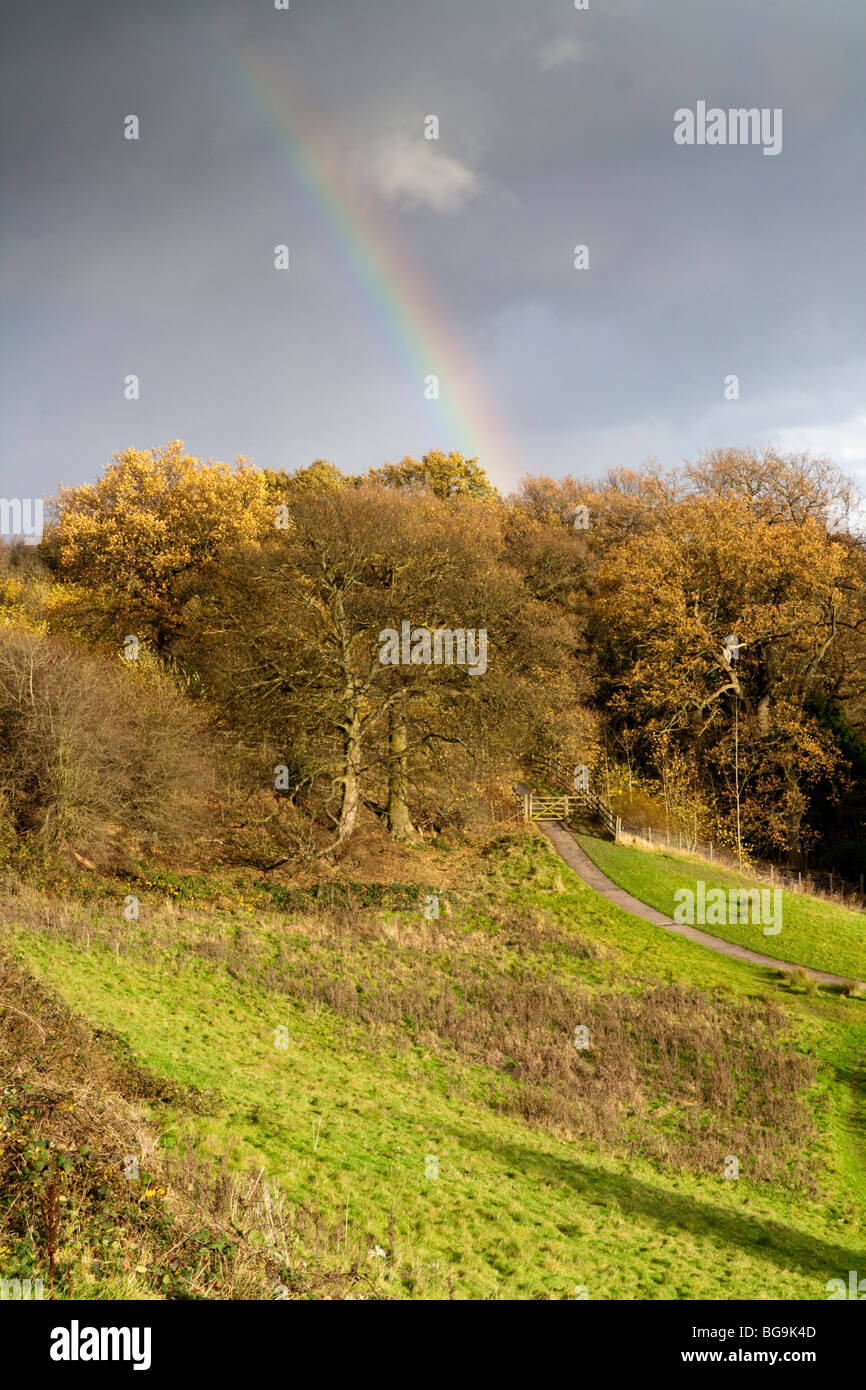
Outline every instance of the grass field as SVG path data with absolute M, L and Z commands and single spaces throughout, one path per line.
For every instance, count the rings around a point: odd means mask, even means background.
M 364 1271 L 346 1297 L 522 1299 L 823 1299 L 826 1282 L 863 1266 L 866 1249 L 866 1105 L 864 1101 L 864 1001 L 801 992 L 772 973 L 719 957 L 611 907 L 566 870 L 540 835 L 506 836 L 464 864 L 435 922 L 415 907 L 346 910 L 317 907 L 282 913 L 247 903 L 219 910 L 145 898 L 137 924 L 96 905 L 20 891 L 3 906 L 6 955 L 96 1028 L 117 1035 L 139 1067 L 167 1085 L 164 1097 L 141 1088 L 136 1114 L 157 1148 L 150 1165 L 157 1176 L 172 1154 L 275 1180 L 292 1209 L 315 1214 L 278 1256 L 287 1281 L 328 1253 L 331 1266 Z M 66 1208 L 59 1252 L 74 1297 L 163 1297 L 168 1239 L 129 1253 L 122 1238 L 105 1242 L 95 1261 L 87 1201 Z M 42 1094 L 60 1095 L 48 1041 L 27 1085 L 31 1139 L 40 1126 Z M 7 1269 L 39 1266 L 38 1219 L 2 1238 Z M 271 1276 L 251 1274 L 239 1296 L 273 1298 Z M 185 1296 L 224 1297 L 214 1280 L 195 1282 Z M 172 1186 L 148 1196 L 149 1210 L 172 1207 Z M 84 1112 L 94 1099 L 85 1086 L 68 1104 Z M 723 1177 L 727 1156 L 738 1156 L 740 1179 Z M 588 1026 L 589 1048 L 573 1045 L 576 1026 Z
M 866 980 L 866 913 L 802 894 L 782 891 L 782 930 L 778 935 L 764 936 L 760 925 L 741 921 L 701 927 L 710 934 L 791 963 L 806 966 L 856 980 Z M 696 880 L 703 880 L 708 888 L 755 887 L 756 882 L 694 856 L 662 850 L 647 850 L 583 835 L 578 840 L 594 863 L 619 886 L 656 909 L 673 917 L 677 888 L 695 889 Z

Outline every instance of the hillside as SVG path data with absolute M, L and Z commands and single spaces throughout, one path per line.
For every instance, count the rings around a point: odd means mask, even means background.
M 866 1246 L 864 1000 L 799 989 L 767 972 L 719 957 L 609 906 L 562 866 L 541 836 L 516 827 L 475 846 L 459 840 L 401 853 L 397 887 L 366 878 L 298 890 L 255 877 L 242 884 L 199 875 L 142 887 L 139 921 L 123 918 L 124 884 L 88 879 L 64 894 L 9 882 L 3 905 L 2 1030 L 7 1055 L 5 1132 L 0 1163 L 5 1268 L 47 1278 L 47 1212 L 53 1212 L 57 1297 L 307 1297 L 539 1299 L 822 1299 L 826 1282 L 861 1264 Z M 50 1138 L 61 1195 L 50 1203 L 35 1144 Z M 739 1159 L 739 1179 L 724 1177 L 730 1155 Z M 131 1155 L 140 1158 L 139 1178 L 125 1177 Z M 582 1026 L 589 1046 L 574 1046 Z

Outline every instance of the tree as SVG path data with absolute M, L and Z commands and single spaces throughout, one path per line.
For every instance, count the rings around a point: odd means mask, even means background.
M 829 459 L 813 457 L 805 451 L 783 455 L 769 447 L 760 452 L 741 448 L 721 448 L 705 452 L 697 462 L 687 462 L 681 472 L 682 481 L 697 495 L 709 498 L 738 497 L 752 507 L 757 515 L 768 521 L 800 525 L 808 518 L 815 520 L 827 531 L 834 532 L 856 504 L 856 487 Z
M 273 520 L 265 477 L 239 458 L 235 468 L 184 454 L 181 440 L 147 451 L 130 449 L 116 455 L 97 484 L 61 489 L 52 501 L 41 552 L 58 577 L 85 587 L 84 607 L 95 596 L 101 605 L 106 623 L 118 628 L 121 623 L 153 638 L 158 652 L 166 652 L 182 627 L 182 609 L 189 596 L 202 586 L 226 550 L 244 541 L 260 537 Z
M 309 781 L 316 787 L 327 781 L 324 808 L 330 816 L 330 788 L 338 790 L 339 809 L 332 815 L 338 847 L 352 836 L 361 802 L 366 731 L 384 714 L 388 704 L 378 689 L 378 639 L 384 608 L 383 579 L 408 501 L 378 487 L 319 492 L 307 487 L 286 493 L 287 522 L 260 545 L 243 547 L 224 557 L 217 583 L 191 612 L 184 652 L 197 667 L 236 730 L 256 730 L 308 759 Z
M 483 631 L 487 654 L 484 671 L 472 675 L 466 665 L 426 660 L 382 666 L 380 681 L 388 707 L 388 758 L 387 821 L 394 838 L 411 839 L 415 834 L 409 807 L 410 787 L 417 793 L 430 768 L 437 767 L 441 787 L 444 749 L 463 752 L 460 763 L 465 781 L 471 763 L 477 772 L 497 721 L 495 711 L 504 705 L 505 664 L 503 635 L 518 587 L 502 556 L 501 519 L 498 509 L 465 493 L 442 497 L 430 490 L 419 497 L 405 496 L 399 532 L 395 532 L 381 579 L 385 601 L 382 628 L 400 632 L 405 622 L 411 633 L 471 632 L 476 642 Z
M 262 471 L 270 489 L 280 497 L 289 489 L 303 489 L 314 492 L 332 492 L 354 484 L 356 480 L 350 475 L 346 475 L 331 462 L 323 459 L 315 459 L 312 464 L 288 474 L 285 470 L 277 471 L 266 469 Z
M 657 506 L 650 525 L 623 537 L 597 557 L 594 629 L 605 673 L 600 694 L 616 719 L 638 724 L 645 738 L 674 736 L 697 757 L 707 776 L 725 777 L 732 762 L 731 729 L 736 701 L 745 781 L 754 789 L 749 815 L 755 834 L 767 844 L 786 848 L 795 857 L 801 853 L 801 828 L 809 782 L 832 766 L 835 754 L 808 714 L 808 698 L 825 684 L 842 634 L 852 576 L 848 551 L 829 534 L 813 506 L 758 506 L 734 487 L 721 487 L 718 467 L 711 464 L 710 481 Z M 735 635 L 736 649 L 725 643 Z
M 452 451 L 447 454 L 436 450 L 426 453 L 420 461 L 407 455 L 398 463 L 387 463 L 380 469 L 370 469 L 368 476 L 369 480 L 394 488 L 428 489 L 441 499 L 456 495 L 493 499 L 498 496 L 485 471 L 478 463 L 477 458 L 465 459 L 461 453 Z

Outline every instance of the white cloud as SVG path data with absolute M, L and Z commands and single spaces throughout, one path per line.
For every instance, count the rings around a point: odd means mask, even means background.
M 785 427 L 774 431 L 773 442 L 783 451 L 796 451 L 805 450 L 817 455 L 826 455 L 842 466 L 866 467 L 866 415 L 860 415 L 839 423 L 810 427 Z
M 561 36 L 548 42 L 539 49 L 537 56 L 539 64 L 543 70 L 550 70 L 568 63 L 586 61 L 587 53 L 585 46 L 572 37 Z
M 455 212 L 479 191 L 479 180 L 474 172 L 456 159 L 437 150 L 435 142 L 397 134 L 381 147 L 374 163 L 373 174 L 377 187 L 385 197 L 406 207 L 427 206 L 440 213 Z

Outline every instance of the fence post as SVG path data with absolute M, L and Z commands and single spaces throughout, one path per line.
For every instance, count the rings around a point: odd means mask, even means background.
M 615 842 L 619 842 L 621 837 L 621 817 L 617 815 L 615 826 Z
M 802 892 L 802 876 L 801 871 L 798 871 L 798 892 Z
M 834 889 L 834 872 L 830 871 L 830 893 L 832 896 Z

